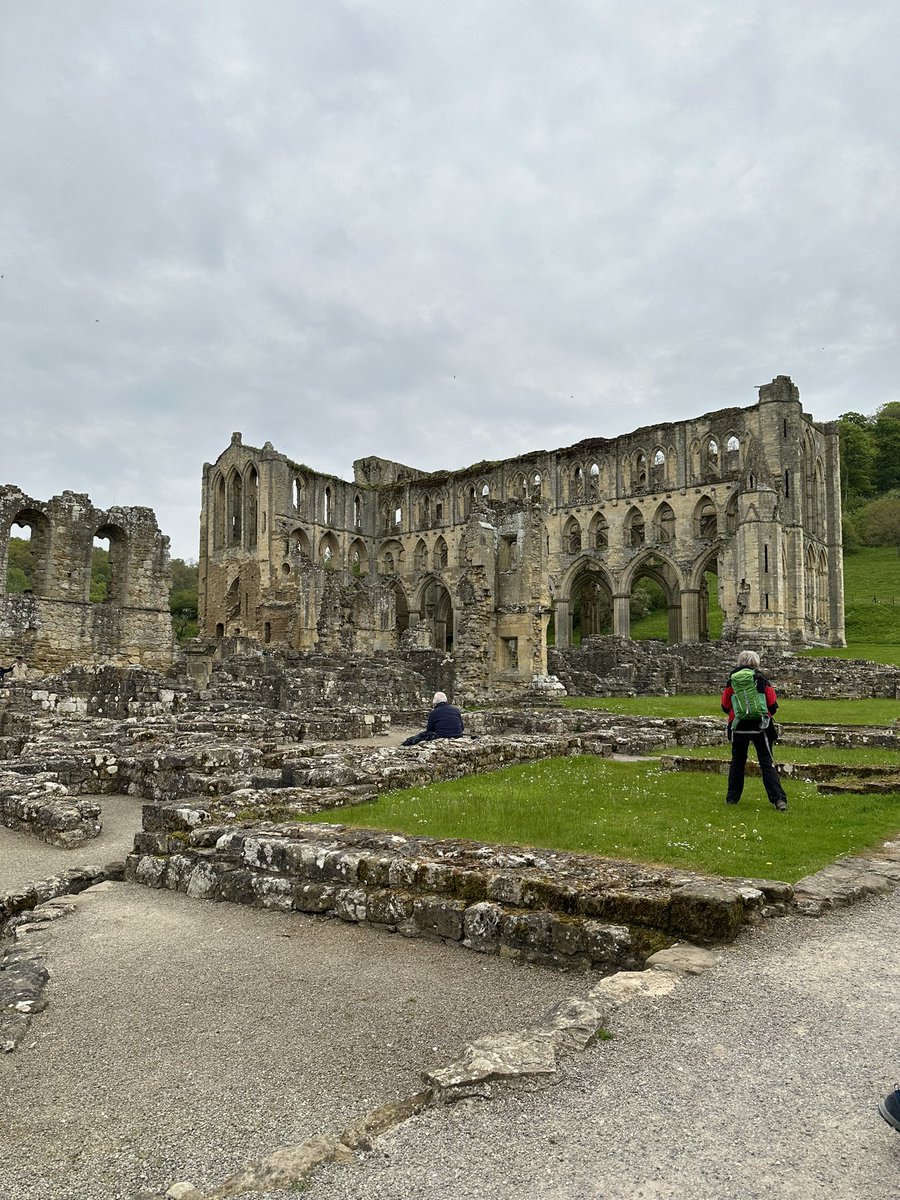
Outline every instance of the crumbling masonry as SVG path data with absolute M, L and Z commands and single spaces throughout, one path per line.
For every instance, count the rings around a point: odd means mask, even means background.
M 568 448 L 479 464 L 462 471 L 425 473 L 375 456 L 356 461 L 352 484 L 299 465 L 266 443 L 261 450 L 243 445 L 239 432 L 214 464 L 204 466 L 200 558 L 201 632 L 215 637 L 248 636 L 275 647 L 364 653 L 417 646 L 453 652 L 461 688 L 527 681 L 547 671 L 548 624 L 558 646 L 601 633 L 630 636 L 630 601 L 636 582 L 645 576 L 660 586 L 667 602 L 670 642 L 694 643 L 709 638 L 706 573 L 716 572 L 726 638 L 766 645 L 844 645 L 838 434 L 834 426 L 817 424 L 804 411 L 791 378 L 781 375 L 761 389 L 755 406 L 720 410 L 693 420 L 647 427 L 614 439 L 590 438 Z
M 47 502 L 34 500 L 12 484 L 0 486 L 0 568 L 6 580 L 10 537 L 20 536 L 29 528 L 34 577 L 32 589 L 19 594 L 4 594 L 0 603 L 0 656 L 7 664 L 13 656 L 23 655 L 29 667 L 47 673 L 74 663 L 105 663 L 118 666 L 139 665 L 163 670 L 174 664 L 175 646 L 168 600 L 171 577 L 167 538 L 161 534 L 152 510 L 140 507 L 95 508 L 87 495 L 66 491 Z M 90 601 L 92 551 L 95 538 L 108 541 L 110 577 L 106 601 L 97 604 Z

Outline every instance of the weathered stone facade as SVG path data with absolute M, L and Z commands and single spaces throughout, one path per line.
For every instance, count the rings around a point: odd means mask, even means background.
M 106 510 L 96 509 L 87 495 L 66 491 L 46 502 L 34 500 L 12 484 L 0 487 L 0 569 L 5 582 L 10 538 L 18 536 L 17 529 L 29 528 L 35 572 L 33 590 L 19 594 L 4 594 L 0 603 L 0 655 L 7 660 L 21 654 L 31 667 L 50 672 L 74 663 L 138 664 L 159 669 L 171 667 L 176 654 L 169 606 L 170 570 L 167 538 L 161 534 L 152 510 L 141 507 L 116 507 Z M 90 602 L 92 550 L 95 538 L 108 541 L 111 574 L 107 599 L 101 603 Z
M 352 484 L 299 465 L 267 443 L 260 449 L 244 446 L 239 433 L 214 464 L 204 466 L 200 558 L 200 629 L 210 637 L 249 636 L 266 645 L 368 652 L 418 645 L 454 653 L 460 690 L 471 696 L 482 684 L 516 684 L 546 673 L 548 625 L 553 614 L 556 645 L 599 633 L 629 636 L 631 592 L 643 576 L 659 585 L 667 601 L 671 642 L 694 643 L 709 638 L 706 572 L 716 572 L 726 637 L 755 644 L 844 645 L 838 434 L 834 426 L 816 424 L 802 410 L 798 390 L 787 376 L 762 387 L 756 406 L 715 411 L 697 419 L 648 427 L 614 439 L 592 438 L 558 451 L 534 453 L 451 472 L 427 473 L 376 457 L 357 460 Z

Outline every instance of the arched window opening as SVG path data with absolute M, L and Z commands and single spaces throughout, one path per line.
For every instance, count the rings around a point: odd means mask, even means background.
M 444 519 L 444 504 L 439 500 L 435 505 L 435 524 L 442 524 Z
M 452 652 L 454 637 L 454 616 L 451 598 L 446 586 L 437 580 L 431 580 L 425 586 L 421 600 L 421 620 L 426 625 L 434 648 L 445 653 Z
M 214 550 L 222 549 L 226 543 L 227 512 L 225 479 L 221 474 L 217 474 L 213 484 L 213 526 L 212 533 Z
M 355 530 L 361 530 L 362 524 L 362 505 L 361 498 L 358 494 L 354 496 L 353 509 L 353 521 Z
M 490 486 L 486 483 L 482 487 L 481 492 L 482 498 L 489 498 L 490 494 Z
M 292 532 L 289 539 L 289 550 L 308 561 L 311 560 L 311 545 L 307 534 L 301 529 L 297 529 Z
M 582 546 L 582 533 L 580 524 L 576 518 L 572 517 L 566 523 L 563 530 L 563 547 L 565 552 L 569 554 L 575 554 L 580 553 Z
M 431 500 L 430 496 L 426 494 L 422 499 L 421 504 L 420 528 L 429 528 L 431 524 Z
M 398 506 L 394 511 L 394 515 L 393 520 L 395 529 L 399 529 L 402 525 L 402 507 Z
M 247 548 L 256 549 L 258 542 L 258 516 L 259 482 L 258 472 L 255 467 L 251 465 L 246 475 L 245 520 L 245 525 L 247 536 Z
M 127 600 L 128 586 L 128 538 L 123 530 L 113 525 L 104 525 L 96 531 L 92 542 L 89 598 L 92 603 L 124 604 Z
M 215 637 L 219 639 L 223 638 L 225 633 L 225 628 L 223 623 L 217 623 L 215 629 Z
M 740 441 L 735 435 L 731 435 L 727 440 L 726 445 L 726 455 L 738 455 L 740 451 Z
M 706 468 L 710 473 L 718 474 L 719 466 L 719 449 L 717 441 L 713 438 L 709 438 L 706 447 Z
M 241 477 L 235 470 L 229 477 L 229 499 L 228 510 L 229 514 L 228 537 L 228 544 L 232 546 L 240 546 L 242 538 L 243 494 L 243 487 Z
M 264 625 L 264 637 L 263 639 L 265 644 L 269 644 L 271 641 L 272 632 L 271 627 L 271 622 L 265 620 Z
M 652 482 L 655 487 L 659 487 L 664 484 L 666 477 L 666 456 L 664 451 L 659 447 L 653 454 L 651 470 L 651 476 Z
M 638 508 L 632 508 L 626 518 L 624 529 L 626 546 L 634 548 L 645 545 L 645 523 L 643 515 Z
M 448 545 L 442 536 L 438 538 L 433 551 L 433 570 L 444 570 L 448 565 L 449 558 Z
M 591 525 L 591 545 L 596 550 L 604 551 L 608 549 L 609 541 L 609 526 L 605 517 L 601 514 L 597 514 L 594 518 Z
M 327 570 L 334 570 L 339 564 L 339 547 L 334 535 L 328 533 L 319 541 L 319 557 L 321 565 Z
M 295 477 L 293 481 L 293 505 L 296 512 L 301 513 L 303 504 L 303 485 L 300 477 Z
M 36 510 L 22 510 L 11 521 L 6 574 L 6 589 L 8 594 L 32 593 L 37 596 L 45 595 L 48 589 L 49 567 L 50 522 L 44 514 Z
M 703 496 L 695 508 L 695 537 L 702 540 L 714 539 L 717 535 L 717 511 L 715 506 L 708 496 Z
M 593 498 L 599 496 L 600 486 L 600 468 L 598 463 L 594 462 L 590 468 L 590 493 Z
M 368 554 L 364 541 L 357 539 L 350 545 L 350 554 L 349 559 L 351 572 L 356 576 L 362 576 L 368 574 Z
M 542 478 L 540 473 L 535 473 L 532 480 L 532 495 L 535 497 L 540 497 L 542 490 Z
M 416 545 L 414 553 L 414 569 L 418 572 L 425 572 L 428 568 L 428 553 L 426 544 L 423 539 L 419 539 Z
M 323 520 L 325 524 L 331 523 L 333 519 L 333 503 L 332 490 L 330 486 L 326 486 L 324 490 L 323 499 Z
M 786 499 L 791 497 L 791 474 L 790 470 L 785 470 L 784 475 L 784 494 Z
M 580 465 L 576 465 L 571 474 L 569 485 L 569 502 L 576 502 L 584 498 L 584 473 Z
M 654 538 L 659 543 L 674 543 L 676 530 L 676 519 L 674 511 L 668 503 L 662 503 L 656 511 L 654 518 Z
M 639 452 L 635 459 L 635 480 L 637 488 L 646 486 L 647 480 L 647 461 L 644 452 Z
M 665 591 L 657 580 L 647 575 L 639 575 L 634 582 L 629 602 L 630 628 L 630 635 L 633 640 L 669 640 L 668 618 L 668 605 Z

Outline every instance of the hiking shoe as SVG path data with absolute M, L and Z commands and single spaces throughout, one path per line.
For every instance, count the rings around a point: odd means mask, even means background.
M 878 1107 L 880 1113 L 888 1123 L 894 1127 L 897 1131 L 900 1131 L 900 1085 L 892 1093 L 888 1094 L 883 1101 L 879 1102 Z
M 726 804 L 731 805 L 735 805 L 739 803 L 739 799 L 736 798 L 726 797 Z
M 786 798 L 781 798 L 773 802 L 776 810 L 782 812 L 787 811 L 788 806 Z

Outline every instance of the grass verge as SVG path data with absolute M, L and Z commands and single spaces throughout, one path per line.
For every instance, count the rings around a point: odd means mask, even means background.
M 777 717 L 779 723 L 866 725 L 891 726 L 900 716 L 900 703 L 896 700 L 864 699 L 860 700 L 781 700 Z M 567 697 L 561 702 L 567 708 L 600 710 L 616 714 L 656 717 L 690 717 L 701 716 L 723 718 L 718 695 L 712 696 L 679 695 L 674 696 L 596 697 Z
M 811 784 L 790 783 L 788 814 L 777 814 L 768 803 L 759 780 L 748 780 L 740 806 L 724 805 L 725 777 L 699 773 L 666 772 L 654 763 L 616 763 L 588 756 L 547 760 L 484 775 L 392 793 L 371 804 L 340 810 L 341 823 L 409 834 L 531 846 L 589 853 L 726 875 L 775 878 L 792 882 L 845 854 L 869 848 L 900 829 L 899 796 L 819 796 Z M 334 821 L 336 814 L 329 811 L 312 820 Z

